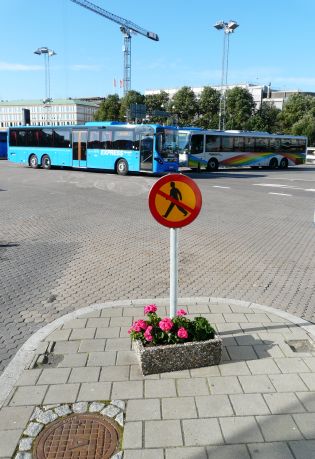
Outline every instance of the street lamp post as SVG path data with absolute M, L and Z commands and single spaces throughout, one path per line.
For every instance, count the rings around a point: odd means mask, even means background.
M 41 47 L 34 51 L 34 54 L 40 55 L 44 55 L 45 75 L 45 98 L 42 102 L 46 103 L 51 101 L 50 92 L 50 57 L 56 55 L 55 51 L 51 50 L 46 47 Z
M 222 63 L 220 96 L 219 113 L 219 130 L 225 130 L 225 123 L 226 101 L 226 93 L 228 78 L 228 69 L 229 41 L 229 37 L 230 33 L 234 33 L 235 29 L 240 25 L 235 21 L 230 20 L 229 22 L 222 21 L 218 22 L 213 26 L 218 30 L 223 30 L 224 34 L 223 47 Z M 225 89 L 223 88 L 225 84 Z

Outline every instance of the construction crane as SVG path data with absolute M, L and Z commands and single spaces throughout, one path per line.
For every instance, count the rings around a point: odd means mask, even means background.
M 159 41 L 159 38 L 157 34 L 146 30 L 132 22 L 107 11 L 96 5 L 86 0 L 69 0 L 112 21 L 120 25 L 120 30 L 123 34 L 124 38 L 124 45 L 123 49 L 124 57 L 124 69 L 123 88 L 124 96 L 131 88 L 131 33 L 138 33 L 150 39 L 155 41 Z

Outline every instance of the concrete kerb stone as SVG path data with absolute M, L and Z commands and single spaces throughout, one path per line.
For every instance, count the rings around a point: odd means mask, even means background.
M 103 303 L 96 303 L 67 314 L 57 319 L 43 327 L 33 334 L 22 346 L 6 368 L 0 378 L 0 409 L 5 401 L 24 369 L 28 367 L 35 356 L 38 345 L 42 341 L 54 331 L 69 321 L 77 318 L 93 311 L 98 311 L 106 308 L 121 307 L 131 307 L 144 305 L 152 302 L 157 303 L 161 306 L 166 306 L 169 302 L 169 298 L 151 298 L 145 299 L 140 299 L 111 301 Z M 251 302 L 233 299 L 212 297 L 187 297 L 178 299 L 178 304 L 226 304 L 244 307 L 250 309 L 256 309 L 271 313 L 283 318 L 300 327 L 315 339 L 315 325 L 303 319 L 299 318 L 281 310 Z

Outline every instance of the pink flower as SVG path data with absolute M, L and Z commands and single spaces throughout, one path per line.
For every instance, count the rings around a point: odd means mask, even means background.
M 173 326 L 173 323 L 171 319 L 169 318 L 164 318 L 159 322 L 159 326 L 163 331 L 167 332 L 171 330 Z
M 187 312 L 183 309 L 181 309 L 177 311 L 176 314 L 178 316 L 182 316 L 187 315 Z
M 177 333 L 177 336 L 180 338 L 184 339 L 188 338 L 188 334 L 187 330 L 183 327 L 180 327 Z
M 148 326 L 145 332 L 144 333 L 144 339 L 145 337 L 146 341 L 151 342 L 153 340 L 153 336 L 151 335 L 151 331 L 153 327 L 152 326 Z
M 133 330 L 134 332 L 133 326 L 131 326 L 128 330 L 128 334 L 130 334 Z
M 133 330 L 131 331 L 140 332 L 141 330 L 141 329 L 140 325 L 136 322 L 134 322 L 130 328 L 131 329 Z
M 144 307 L 144 314 L 153 313 L 157 311 L 157 308 L 155 304 L 150 304 L 152 305 L 148 305 Z
M 145 321 L 141 319 L 139 320 L 133 323 L 135 324 L 133 325 L 137 325 L 135 326 L 140 327 L 140 329 L 146 330 L 148 326 L 146 322 L 147 321 Z

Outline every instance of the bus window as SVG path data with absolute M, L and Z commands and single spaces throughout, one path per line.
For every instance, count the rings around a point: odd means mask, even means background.
M 265 138 L 262 138 L 259 137 L 255 138 L 255 152 L 265 152 L 269 150 L 269 139 Z
M 272 152 L 276 152 L 280 151 L 280 139 L 276 138 L 270 138 L 269 145 L 270 143 L 270 151 Z
M 244 140 L 244 148 L 245 152 L 254 152 L 255 148 L 255 138 L 253 137 L 245 137 Z
M 25 147 L 23 146 L 28 146 L 28 144 L 27 131 L 23 130 L 19 130 L 18 132 L 17 130 L 17 146 L 20 146 Z
M 68 148 L 71 146 L 70 135 L 70 131 L 62 129 L 55 129 L 53 132 L 54 136 L 53 137 L 53 143 L 54 147 L 63 148 Z
M 204 143 L 204 135 L 200 135 L 196 134 L 197 135 L 192 135 L 191 140 L 191 153 L 194 154 L 203 153 Z
M 208 152 L 219 152 L 220 150 L 220 144 L 221 144 L 220 140 L 220 136 L 210 135 L 206 135 L 206 146 L 205 151 Z
M 226 136 L 222 137 L 222 151 L 225 152 L 229 151 L 233 151 L 233 137 L 231 136 Z
M 115 149 L 128 150 L 132 150 L 133 148 L 133 138 L 134 134 L 133 130 L 126 130 L 122 131 L 116 130 L 118 131 L 114 131 L 113 147 L 111 148 Z
M 46 129 L 42 129 L 38 132 L 40 133 L 39 138 L 39 146 L 42 147 L 52 147 L 53 145 L 53 130 L 48 128 L 47 129 L 45 128 Z
M 17 131 L 15 130 L 10 130 L 9 141 L 10 146 L 17 146 Z
M 234 137 L 234 151 L 236 151 L 240 152 L 244 151 L 244 137 Z
M 100 132 L 97 130 L 93 131 L 93 130 L 89 132 L 88 149 L 100 149 L 101 145 L 100 140 Z
M 101 131 L 101 136 L 100 149 L 113 149 L 112 144 L 112 139 L 113 133 L 111 130 L 107 130 L 105 131 Z

